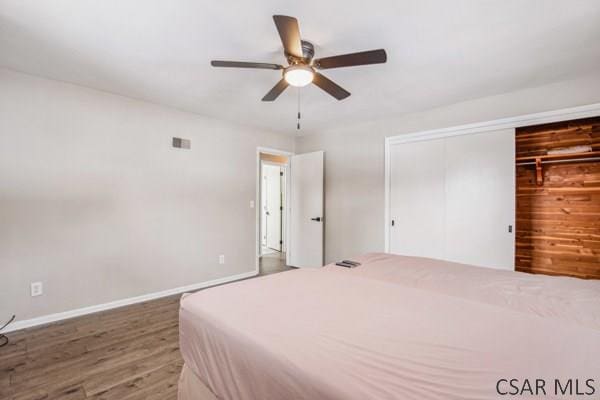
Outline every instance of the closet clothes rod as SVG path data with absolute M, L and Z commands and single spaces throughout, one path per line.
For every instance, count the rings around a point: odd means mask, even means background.
M 564 163 L 583 162 L 587 162 L 600 161 L 600 157 L 590 157 L 588 158 L 578 158 L 570 159 L 548 160 L 543 160 L 542 159 L 541 164 Z M 515 166 L 536 165 L 536 161 L 531 161 L 529 162 L 517 162 Z

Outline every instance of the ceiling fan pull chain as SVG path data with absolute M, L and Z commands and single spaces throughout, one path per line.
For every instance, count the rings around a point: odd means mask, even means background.
M 300 88 L 298 88 L 297 91 L 297 100 L 298 98 L 297 107 L 297 111 L 298 109 L 297 116 L 297 130 L 300 130 L 301 126 L 300 125 L 301 114 L 300 107 Z

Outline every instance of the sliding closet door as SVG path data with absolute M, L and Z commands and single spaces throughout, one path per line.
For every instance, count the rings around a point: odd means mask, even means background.
M 390 207 L 390 215 L 393 221 L 393 225 L 390 231 L 390 253 L 437 258 L 443 259 L 445 255 L 445 220 L 444 216 L 445 200 L 444 169 L 444 140 L 434 140 L 432 141 L 423 141 L 391 146 L 390 151 Z
M 514 270 L 515 172 L 514 129 L 497 131 L 449 137 L 441 139 L 393 144 L 389 149 L 390 161 L 390 222 L 389 251 L 396 254 L 436 258 L 479 266 Z
M 514 128 L 491 132 L 451 137 L 446 140 L 446 175 L 445 183 L 446 205 L 446 259 L 467 264 L 510 270 L 514 270 L 514 235 L 510 226 L 514 227 L 515 209 L 515 177 L 514 164 L 515 150 Z

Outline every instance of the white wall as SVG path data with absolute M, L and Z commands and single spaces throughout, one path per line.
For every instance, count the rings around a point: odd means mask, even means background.
M 362 124 L 343 125 L 339 128 L 318 134 L 301 137 L 296 140 L 296 153 L 325 150 L 326 207 L 325 240 L 325 257 L 327 262 L 371 251 L 384 251 L 384 137 L 491 120 L 600 102 L 600 75 L 590 75 L 579 79 L 455 104 L 423 112 L 408 114 L 395 118 Z
M 292 150 L 292 138 L 266 133 L 123 97 L 0 69 L 0 320 L 15 312 L 20 320 L 160 291 L 251 271 L 255 268 L 255 210 L 248 206 L 255 198 L 256 146 Z M 191 139 L 191 150 L 171 149 L 172 135 Z M 31 298 L 28 285 L 34 281 L 44 282 L 44 296 Z M 218 265 L 218 254 L 226 254 L 226 265 Z

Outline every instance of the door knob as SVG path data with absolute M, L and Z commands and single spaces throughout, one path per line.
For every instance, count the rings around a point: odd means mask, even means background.
M 317 218 L 311 218 L 312 221 L 315 221 L 320 222 L 321 220 L 321 218 L 319 217 L 315 217 Z

